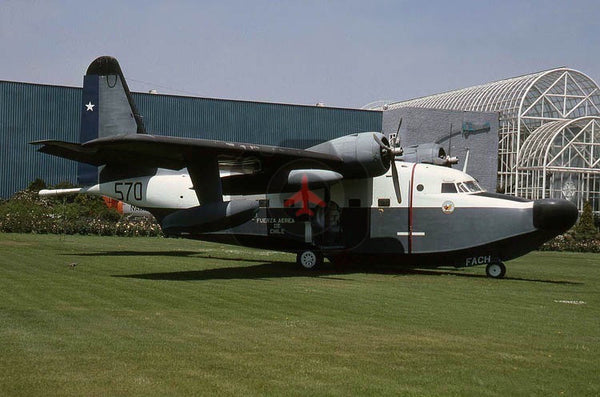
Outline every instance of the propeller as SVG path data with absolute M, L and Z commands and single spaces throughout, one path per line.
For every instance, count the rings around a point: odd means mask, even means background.
M 402 124 L 402 118 L 400 118 L 396 134 L 393 145 L 388 145 L 382 141 L 382 140 L 378 135 L 374 133 L 373 136 L 378 145 L 381 147 L 383 156 L 389 158 L 391 164 L 392 172 L 392 177 L 394 189 L 398 203 L 402 202 L 401 201 L 401 193 L 399 181 L 398 173 L 395 162 L 395 157 L 403 155 L 403 149 L 398 146 L 400 141 L 399 135 L 399 131 Z
M 466 148 L 466 156 L 462 172 L 466 173 L 469 159 L 469 155 L 470 151 L 469 148 Z
M 400 147 L 400 137 L 399 133 L 402 123 L 403 119 L 402 116 L 399 120 L 399 121 L 396 133 L 394 139 L 390 141 L 390 146 L 395 148 L 396 147 Z

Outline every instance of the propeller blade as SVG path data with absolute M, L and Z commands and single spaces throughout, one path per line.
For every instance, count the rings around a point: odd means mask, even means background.
M 381 147 L 391 152 L 393 152 L 391 147 L 384 144 L 382 140 L 376 135 L 378 134 L 373 133 L 373 136 L 375 140 L 378 144 Z
M 466 150 L 466 156 L 462 172 L 466 173 L 469 159 L 469 154 L 470 152 L 468 147 Z
M 399 123 L 397 129 L 396 136 L 399 137 L 399 135 L 398 135 L 402 124 L 403 118 L 401 117 L 399 121 Z
M 399 120 L 399 121 L 396 133 L 394 140 L 389 144 L 393 147 L 399 147 L 400 145 L 400 137 L 399 133 L 403 120 L 402 116 Z
M 393 184 L 398 204 L 399 203 L 401 203 L 401 193 L 399 181 L 398 172 L 396 167 L 395 160 L 393 160 L 391 164 L 392 168 L 392 174 Z

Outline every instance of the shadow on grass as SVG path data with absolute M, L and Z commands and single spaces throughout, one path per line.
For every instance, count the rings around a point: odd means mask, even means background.
M 141 257 L 146 256 L 154 256 L 158 257 L 162 256 L 169 257 L 194 257 L 200 259 L 212 259 L 230 261 L 237 261 L 263 263 L 268 262 L 264 259 L 236 258 L 210 254 L 200 251 L 106 251 L 102 252 L 89 252 L 78 254 L 76 256 L 99 257 L 105 256 L 110 257 L 117 257 L 124 256 L 122 257 L 139 256 Z M 72 256 L 72 253 L 67 255 Z M 290 263 L 288 262 L 280 262 L 283 263 Z
M 101 257 L 104 256 L 158 256 L 181 257 L 187 257 L 199 255 L 200 256 L 206 253 L 199 251 L 185 251 L 181 250 L 171 251 L 126 251 L 122 250 L 120 251 L 113 251 L 93 252 L 89 252 L 77 254 L 79 256 Z
M 263 279 L 289 277 L 313 277 L 337 280 L 348 280 L 340 276 L 359 273 L 403 276 L 412 275 L 443 276 L 450 276 L 480 279 L 489 279 L 485 274 L 464 273 L 459 270 L 441 270 L 401 268 L 393 266 L 377 265 L 349 265 L 342 268 L 337 268 L 331 265 L 327 266 L 319 270 L 309 270 L 301 269 L 294 262 L 275 261 L 269 262 L 254 259 L 208 256 L 197 256 L 201 258 L 246 262 L 256 262 L 261 263 L 255 265 L 227 267 L 200 270 L 134 274 L 124 275 L 116 275 L 112 277 L 131 278 L 153 280 L 190 281 L 240 279 Z M 569 285 L 580 285 L 584 283 L 568 281 L 534 279 L 510 277 L 506 277 L 502 280 Z
M 213 255 L 200 251 L 131 251 L 115 251 L 89 252 L 78 254 L 80 256 L 154 256 L 177 257 L 195 257 L 199 259 L 208 259 L 257 263 L 257 265 L 230 267 L 192 271 L 184 271 L 122 275 L 114 275 L 114 277 L 132 278 L 152 280 L 164 280 L 181 281 L 231 279 L 262 279 L 286 277 L 313 277 L 346 280 L 338 276 L 360 273 L 372 274 L 407 275 L 452 276 L 479 279 L 489 278 L 484 274 L 465 273 L 459 269 L 447 268 L 430 269 L 408 268 L 403 268 L 391 265 L 374 264 L 350 264 L 340 268 L 329 264 L 318 270 L 309 270 L 301 269 L 294 262 L 274 261 L 269 262 L 262 259 L 238 258 Z M 548 280 L 529 278 L 506 277 L 502 280 L 569 285 L 584 285 L 580 282 L 560 280 Z
M 237 267 L 226 267 L 201 270 L 168 272 L 122 275 L 115 275 L 114 277 L 136 278 L 140 279 L 182 281 L 206 280 L 245 279 L 260 279 L 290 277 L 317 277 L 331 275 L 324 271 L 303 271 L 295 267 L 295 264 L 288 262 L 271 262 L 265 263 L 263 260 L 261 264 Z M 228 260 L 233 260 L 229 257 Z
M 441 276 L 445 275 L 448 276 L 452 276 L 472 278 L 476 278 L 489 279 L 489 277 L 484 274 L 461 273 L 460 270 L 453 270 L 455 271 L 445 270 L 415 269 L 411 269 L 407 271 L 412 274 L 435 275 Z M 560 280 L 553 280 L 533 279 L 529 278 L 509 277 L 505 277 L 496 281 L 502 282 L 502 280 L 519 281 L 542 283 L 554 284 L 571 285 L 583 285 L 584 283 L 580 282 Z

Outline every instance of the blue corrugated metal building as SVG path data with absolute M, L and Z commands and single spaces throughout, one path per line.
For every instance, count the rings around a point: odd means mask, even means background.
M 161 135 L 225 140 L 301 148 L 305 148 L 333 138 L 357 132 L 382 130 L 382 112 L 376 111 L 216 99 L 134 93 L 134 99 L 144 119 L 148 133 Z M 77 166 L 74 162 L 38 153 L 35 147 L 27 143 L 37 140 L 52 139 L 78 142 L 82 102 L 80 88 L 0 81 L 0 198 L 7 198 L 25 187 L 36 178 L 43 178 L 49 185 L 65 181 L 75 183 Z

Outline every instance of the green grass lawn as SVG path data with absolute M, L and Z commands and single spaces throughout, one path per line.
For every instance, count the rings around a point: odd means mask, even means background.
M 409 272 L 380 267 L 309 272 L 296 269 L 292 255 L 191 241 L 170 239 L 0 234 L 0 395 L 276 395 L 568 395 L 600 395 L 600 255 L 538 252 L 507 263 L 507 279 L 487 279 L 483 267 L 460 270 L 417 271 Z M 77 261 L 75 269 L 67 265 Z

